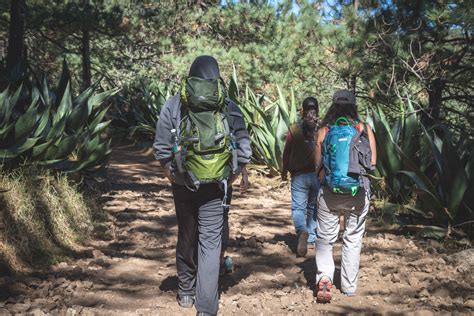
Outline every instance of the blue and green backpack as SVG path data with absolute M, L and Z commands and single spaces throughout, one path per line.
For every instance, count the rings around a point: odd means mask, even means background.
M 349 156 L 353 137 L 358 134 L 358 125 L 354 126 L 344 117 L 339 117 L 333 125 L 329 127 L 323 143 L 323 163 L 325 174 L 325 184 L 335 193 L 356 195 L 360 186 L 360 182 L 359 175 L 348 173 L 349 165 Z

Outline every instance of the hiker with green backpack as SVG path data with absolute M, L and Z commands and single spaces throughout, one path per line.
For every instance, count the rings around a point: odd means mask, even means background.
M 357 112 L 355 95 L 347 90 L 339 90 L 334 94 L 332 104 L 325 117 L 317 134 L 315 155 L 316 173 L 320 175 L 322 185 L 318 195 L 317 232 L 316 245 L 317 285 L 317 301 L 322 302 L 329 302 L 331 298 L 331 289 L 333 285 L 335 266 L 333 256 L 333 244 L 337 239 L 340 228 L 339 221 L 340 212 L 344 213 L 346 219 L 343 237 L 341 272 L 341 291 L 349 297 L 356 294 L 362 239 L 365 229 L 366 216 L 369 210 L 370 182 L 367 173 L 375 168 L 376 160 L 375 138 L 372 129 L 368 125 L 361 122 Z
M 179 93 L 168 100 L 160 113 L 154 145 L 155 157 L 163 166 L 166 176 L 172 184 L 172 189 L 178 223 L 178 240 L 176 248 L 176 259 L 178 282 L 177 302 L 181 307 L 190 308 L 194 305 L 199 315 L 216 315 L 218 310 L 218 284 L 224 215 L 226 210 L 230 187 L 246 164 L 250 161 L 251 153 L 250 140 L 240 108 L 227 98 L 224 83 L 221 78 L 217 61 L 212 56 L 198 56 L 190 67 L 189 76 L 183 79 Z

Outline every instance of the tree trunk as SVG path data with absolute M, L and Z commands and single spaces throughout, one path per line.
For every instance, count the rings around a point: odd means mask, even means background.
M 19 77 L 23 77 L 26 67 L 24 37 L 25 21 L 27 8 L 25 0 L 12 0 L 10 8 L 10 18 L 9 35 L 7 52 L 6 63 L 6 70 L 8 75 L 10 75 L 12 70 L 18 67 L 18 74 L 13 75 L 19 75 Z
M 350 82 L 350 88 L 355 95 L 356 93 L 357 76 L 355 73 L 351 75 Z M 358 12 L 359 2 L 358 0 L 354 0 L 353 7 L 354 5 L 354 10 L 356 21 L 358 17 Z M 357 32 L 355 22 L 352 29 L 352 35 L 355 36 Z M 354 46 L 353 49 L 354 51 Z
M 432 119 L 436 122 L 439 121 L 440 116 L 440 112 L 442 104 L 442 95 L 444 87 L 444 83 L 440 78 L 436 78 L 438 79 L 433 80 L 430 84 L 428 92 L 429 98 L 429 108 Z
M 83 89 L 85 89 L 91 85 L 91 69 L 90 46 L 90 36 L 89 31 L 86 26 L 82 30 L 82 48 L 81 46 L 82 62 L 83 70 L 82 77 L 82 81 Z

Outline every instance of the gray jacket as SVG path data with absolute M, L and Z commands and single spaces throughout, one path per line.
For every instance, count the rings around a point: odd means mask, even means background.
M 155 157 L 164 168 L 171 168 L 173 176 L 174 183 L 184 186 L 184 179 L 182 175 L 174 171 L 172 163 L 173 159 L 172 147 L 174 146 L 171 131 L 173 129 L 180 130 L 178 125 L 181 120 L 181 104 L 179 94 L 168 99 L 161 111 L 160 117 L 157 123 L 155 139 L 153 146 L 155 150 Z M 245 124 L 242 113 L 238 106 L 228 98 L 227 103 L 229 111 L 229 116 L 228 121 L 236 139 L 238 162 L 239 167 L 237 173 L 241 173 L 242 167 L 249 163 L 252 155 L 251 142 Z
M 356 134 L 352 139 L 350 147 L 348 173 L 359 174 L 363 182 L 363 186 L 366 190 L 370 190 L 370 181 L 367 175 L 367 171 L 375 169 L 374 168 L 371 163 L 371 158 L 372 154 L 371 151 L 370 144 L 367 133 L 364 129 Z

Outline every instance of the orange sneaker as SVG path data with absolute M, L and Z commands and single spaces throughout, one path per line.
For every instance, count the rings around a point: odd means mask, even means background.
M 331 280 L 327 277 L 323 276 L 320 280 L 318 284 L 317 301 L 317 302 L 322 303 L 329 303 L 331 300 L 331 293 L 330 291 L 333 284 L 332 284 Z

